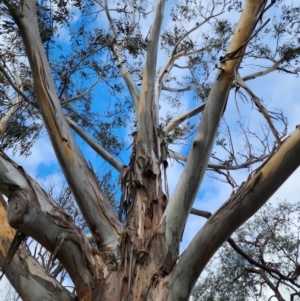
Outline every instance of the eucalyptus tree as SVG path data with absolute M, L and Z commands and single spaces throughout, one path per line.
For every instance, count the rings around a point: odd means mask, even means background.
M 286 139 L 286 120 L 280 112 L 270 111 L 245 82 L 276 71 L 297 75 L 299 8 L 265 0 L 228 1 L 180 1 L 176 4 L 158 0 L 154 3 L 142 0 L 109 2 L 105 0 L 67 1 L 1 0 L 1 63 L 2 145 L 4 149 L 19 144 L 25 155 L 30 153 L 30 146 L 45 128 L 73 197 L 84 219 L 88 232 L 83 230 L 24 170 L 1 150 L 0 157 L 0 190 L 8 199 L 8 206 L 1 200 L 1 248 L 0 257 L 4 273 L 24 300 L 150 300 L 187 300 L 196 281 L 212 256 L 234 231 L 256 212 L 293 172 L 299 166 L 300 132 L 299 127 Z M 204 176 L 207 171 L 233 186 L 233 193 L 202 227 L 181 255 L 179 247 L 190 212 L 202 216 L 208 216 L 207 212 L 192 208 Z M 265 122 L 260 133 L 241 123 L 241 131 L 246 135 L 242 152 L 236 148 L 230 125 L 225 122 L 225 132 L 218 131 L 231 89 L 243 99 L 250 99 Z M 101 185 L 101 175 L 96 175 L 92 166 L 84 157 L 73 135 L 78 135 L 120 174 L 120 202 L 117 215 L 111 203 L 112 192 Z M 69 291 L 20 244 L 29 235 L 52 254 L 50 260 L 57 260 L 66 271 L 74 285 L 74 293 Z M 184 162 L 183 172 L 172 194 L 168 192 L 167 171 L 169 157 Z M 132 149 L 125 165 L 119 158 L 120 152 L 127 149 L 121 138 L 125 129 L 132 128 Z M 251 167 L 256 170 L 239 187 L 231 171 Z M 187 154 L 172 151 L 172 145 L 183 140 L 189 143 Z M 256 73 L 240 75 L 240 69 L 258 61 Z M 187 97 L 197 100 L 198 105 L 180 114 Z M 68 46 L 59 39 L 66 29 L 70 30 Z M 239 14 L 239 20 L 235 25 L 229 21 Z M 252 139 L 256 139 L 261 145 L 254 148 Z M 167 103 L 170 109 L 162 115 Z M 201 112 L 201 118 L 191 118 Z M 217 151 L 222 148 L 224 157 Z
M 291 294 L 298 295 L 300 286 L 299 279 L 299 203 L 292 204 L 285 201 L 273 206 L 268 204 L 261 209 L 255 216 L 234 233 L 233 239 L 231 238 L 219 249 L 218 254 L 206 269 L 206 276 L 200 278 L 193 291 L 193 300 L 197 301 L 204 300 L 272 300 L 272 298 L 279 300 L 285 300 L 290 299 Z

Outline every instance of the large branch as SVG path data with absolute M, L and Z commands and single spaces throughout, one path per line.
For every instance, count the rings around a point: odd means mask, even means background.
M 67 120 L 70 125 L 73 129 L 85 142 L 89 144 L 91 148 L 92 148 L 106 161 L 111 165 L 118 171 L 121 173 L 124 166 L 124 164 L 111 155 L 111 154 L 102 147 L 86 133 L 73 121 L 71 119 L 67 118 Z
M 103 262 L 100 256 L 95 257 L 93 251 L 91 246 L 85 236 L 66 213 L 61 208 L 55 204 L 45 191 L 41 189 L 39 185 L 27 175 L 23 169 L 11 160 L 1 151 L 0 154 L 0 191 L 9 198 L 8 214 L 8 220 L 11 226 L 32 237 L 53 254 L 53 258 L 58 258 L 68 272 L 74 283 L 78 294 L 84 293 L 86 289 L 92 282 L 93 274 L 97 272 L 101 265 L 95 263 L 95 258 L 103 265 Z
M 230 236 L 233 232 L 256 212 L 260 209 L 271 196 L 300 165 L 300 126 L 285 140 L 277 151 L 243 184 L 237 192 L 232 194 L 226 203 L 210 217 L 206 223 L 196 235 L 188 247 L 184 252 L 179 262 L 166 281 L 169 281 L 170 285 L 171 297 L 167 300 L 175 300 L 185 292 L 182 291 L 191 289 L 202 271 L 212 256 L 218 249 Z
M 21 5 L 17 8 L 13 6 L 9 6 L 10 13 L 19 27 L 31 68 L 34 81 L 34 85 L 42 116 L 58 160 L 70 187 L 83 215 L 98 246 L 114 252 L 116 257 L 118 255 L 119 238 L 124 230 L 122 225 L 115 216 L 113 209 L 100 189 L 97 179 L 85 160 L 74 139 L 66 119 L 61 109 L 49 65 L 40 38 L 36 14 L 36 4 L 34 0 L 27 0 L 25 5 Z
M 242 57 L 245 51 L 245 45 L 249 39 L 260 16 L 262 10 L 266 2 L 265 0 L 247 0 L 238 24 L 234 33 L 232 40 L 219 71 L 213 84 L 195 137 L 190 151 L 186 165 L 163 216 L 160 231 L 165 233 L 166 243 L 167 247 L 164 254 L 173 254 L 174 258 L 171 261 L 176 259 L 176 250 L 178 250 L 185 224 L 191 208 L 197 194 L 204 175 L 206 170 L 221 118 L 225 109 L 229 92 L 230 91 L 235 73 L 239 66 Z
M 155 9 L 154 18 L 150 31 L 147 47 L 147 52 L 143 76 L 141 95 L 140 99 L 137 124 L 138 134 L 137 138 L 139 155 L 137 156 L 149 156 L 153 151 L 153 131 L 158 128 L 158 104 L 155 100 L 155 79 L 159 40 L 161 27 L 164 16 L 164 12 L 165 0 L 157 0 Z
M 294 282 L 294 278 L 283 275 L 280 271 L 276 269 L 261 263 L 255 260 L 240 248 L 236 243 L 230 236 L 227 240 L 228 243 L 232 248 L 235 251 L 245 259 L 251 264 L 266 271 L 272 275 L 275 274 L 281 278 L 281 279 L 292 282 L 295 286 L 300 287 L 299 285 Z M 210 212 L 205 211 L 193 208 L 192 208 L 190 212 L 191 214 L 209 219 L 212 215 Z
M 40 301 L 38 300 L 51 301 L 60 300 L 73 301 L 76 297 L 61 285 L 58 281 L 51 277 L 34 258 L 30 256 L 29 252 L 22 246 L 21 246 L 8 267 L 5 275 L 23 300 L 26 301 Z M 6 204 L 1 194 L 0 196 L 0 217 L 1 221 L 0 234 L 0 266 L 2 266 L 8 253 L 9 248 L 15 234 L 15 230 L 11 228 L 8 222 Z

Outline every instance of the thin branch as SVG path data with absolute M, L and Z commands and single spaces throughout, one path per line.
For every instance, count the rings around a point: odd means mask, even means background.
M 61 106 L 67 105 L 66 104 L 71 102 L 82 98 L 89 93 L 90 93 L 93 88 L 94 88 L 101 78 L 99 75 L 95 82 L 82 93 L 74 97 L 67 99 L 61 101 Z
M 263 278 L 266 283 L 274 293 L 275 294 L 277 299 L 279 300 L 277 301 L 285 301 L 285 300 L 282 296 L 279 291 L 276 287 L 265 274 L 265 271 L 264 270 L 260 270 L 260 273 L 259 273 L 262 278 Z
M 282 70 L 286 72 L 288 72 L 288 70 L 284 70 L 281 68 L 279 68 L 279 65 L 289 59 L 294 55 L 299 53 L 300 51 L 300 47 L 299 47 L 295 49 L 287 52 L 284 56 L 275 62 L 271 67 L 266 69 L 262 71 L 256 72 L 243 77 L 242 78 L 242 79 L 244 82 L 250 80 L 266 75 L 274 71 L 278 70 Z
M 269 155 L 264 155 L 257 158 L 253 157 L 250 158 L 244 162 L 240 164 L 234 165 L 230 165 L 216 164 L 209 162 L 207 166 L 207 168 L 211 169 L 212 171 L 215 170 L 219 169 L 226 170 L 237 170 L 245 168 L 248 168 L 250 165 L 261 162 L 269 157 Z M 185 162 L 187 162 L 188 156 L 185 155 L 171 150 L 169 148 L 168 153 L 169 157 L 175 159 L 175 160 L 179 160 Z
M 241 49 L 245 48 L 250 41 L 252 39 L 265 27 L 270 20 L 269 18 L 259 29 L 257 29 L 255 33 L 251 36 L 239 47 L 232 52 L 226 54 L 225 57 L 221 57 L 220 62 L 223 63 L 229 60 L 236 59 L 234 58 L 238 58 L 241 56 L 236 55 Z M 260 18 L 256 20 L 258 21 Z
M 246 76 L 242 77 L 242 80 L 245 81 L 251 80 L 256 78 L 259 77 L 266 75 L 272 72 L 277 70 L 278 66 L 284 61 L 284 58 L 282 58 L 277 61 L 269 68 L 265 69 L 265 70 L 253 73 Z
M 71 76 L 75 71 L 76 73 L 77 67 L 78 67 L 87 59 L 91 56 L 95 54 L 103 48 L 99 48 L 101 49 L 95 49 L 92 51 L 80 57 L 80 60 L 76 62 L 68 72 L 66 76 L 68 77 L 63 81 L 63 86 L 60 91 L 59 95 L 58 96 L 60 100 L 67 87 L 67 85 Z
M 176 152 L 170 149 L 168 149 L 168 154 L 169 158 L 170 158 L 181 161 L 186 162 L 188 157 L 185 155 L 178 152 Z
M 139 100 L 140 95 L 136 85 L 133 79 L 124 62 L 124 59 L 121 52 L 122 47 L 123 46 L 114 44 L 111 48 L 117 59 L 118 63 L 120 67 L 120 71 L 125 82 L 128 88 L 130 94 L 133 100 L 136 112 L 138 110 Z M 109 25 L 112 31 L 113 35 L 116 40 L 117 36 L 117 32 L 115 28 L 114 22 L 110 14 L 108 7 L 107 0 L 104 1 L 104 6 L 102 2 L 103 1 L 95 0 L 96 3 L 103 8 L 106 14 L 107 18 L 109 22 Z
M 300 288 L 300 285 L 296 285 L 298 284 L 294 283 L 293 278 L 288 277 L 284 275 L 277 270 L 266 265 L 260 263 L 256 261 L 252 258 L 239 247 L 232 238 L 228 238 L 227 241 L 232 248 L 239 254 L 244 258 L 251 264 L 255 265 L 255 266 L 264 270 L 270 273 L 271 274 L 273 273 L 277 275 L 284 280 L 292 282 L 293 284 Z
M 118 63 L 120 67 L 120 71 L 127 86 L 130 94 L 133 100 L 134 105 L 135 107 L 136 112 L 137 111 L 139 103 L 140 94 L 134 81 L 129 71 L 123 62 L 124 60 L 118 47 L 119 46 L 114 45 L 113 48 L 118 61 Z
M 176 59 L 177 59 L 183 56 L 188 56 L 203 51 L 203 49 L 200 49 L 188 52 L 184 51 L 177 53 L 177 49 L 181 42 L 193 32 L 205 24 L 211 19 L 216 17 L 222 14 L 224 11 L 225 3 L 221 11 L 221 12 L 218 13 L 214 15 L 212 13 L 215 7 L 214 5 L 210 15 L 208 18 L 204 18 L 204 20 L 189 30 L 179 38 L 175 45 L 173 49 L 170 57 L 166 64 L 161 70 L 156 82 L 155 87 L 155 95 L 158 100 L 162 87 L 163 83 L 167 75 L 171 70 Z
M 207 219 L 211 217 L 213 215 L 209 212 L 205 211 L 193 208 L 192 208 L 190 212 L 192 214 L 198 216 L 207 218 Z
M 4 134 L 5 132 L 9 122 L 13 116 L 16 111 L 20 108 L 21 102 L 21 96 L 19 95 L 18 94 L 15 101 L 11 100 L 12 104 L 8 110 L 8 111 L 4 113 L 4 115 L 0 120 L 0 139 Z M 9 100 L 8 96 L 7 97 Z
M 207 18 L 202 22 L 192 28 L 180 37 L 176 43 L 171 54 L 171 58 L 173 58 L 175 55 L 178 47 L 183 40 L 191 34 L 191 33 L 199 28 L 209 21 L 212 18 L 217 16 L 221 14 L 222 12 L 214 16 L 211 16 Z
M 181 115 L 172 121 L 166 126 L 164 127 L 162 131 L 166 134 L 167 134 L 170 132 L 183 122 L 192 117 L 203 111 L 206 105 L 206 103 L 202 103 L 202 104 L 195 108 Z
M 201 89 L 191 86 L 190 86 L 183 88 L 176 88 L 168 87 L 163 84 L 162 85 L 162 90 L 168 91 L 171 92 L 177 92 L 179 93 L 189 91 L 193 91 L 197 92 Z
M 32 102 L 28 97 L 14 82 L 6 71 L 3 65 L 0 62 L 0 70 L 5 77 L 8 81 L 13 89 L 27 101 L 27 102 L 32 103 Z
M 265 270 L 272 274 L 273 273 L 277 274 L 279 277 L 283 279 L 291 282 L 297 286 L 300 287 L 300 284 L 299 286 L 295 283 L 294 283 L 293 278 L 286 277 L 286 276 L 282 274 L 277 270 L 262 264 L 261 264 L 253 259 L 239 247 L 231 237 L 230 236 L 227 240 L 227 241 L 232 248 L 240 255 L 245 259 L 251 264 L 255 265 L 255 266 Z M 200 210 L 193 208 L 192 208 L 190 213 L 201 217 L 209 218 L 213 215 L 209 212 Z
M 230 170 L 236 170 L 244 168 L 248 168 L 251 165 L 262 161 L 268 158 L 270 156 L 268 155 L 263 155 L 263 156 L 256 158 L 251 158 L 244 162 L 240 164 L 234 165 L 222 165 L 210 163 L 209 162 L 207 167 L 212 169 L 213 170 L 217 169 Z
M 102 147 L 85 132 L 73 121 L 71 119 L 67 118 L 67 120 L 72 129 L 92 148 L 106 161 L 114 167 L 117 171 L 121 172 L 124 166 L 125 165 L 114 157 Z
M 278 131 L 276 129 L 267 111 L 263 105 L 262 104 L 260 100 L 254 93 L 238 75 L 237 76 L 237 83 L 243 88 L 244 88 L 247 93 L 248 93 L 258 110 L 263 116 L 266 120 L 269 125 L 272 132 L 279 146 L 281 143 L 281 142 Z

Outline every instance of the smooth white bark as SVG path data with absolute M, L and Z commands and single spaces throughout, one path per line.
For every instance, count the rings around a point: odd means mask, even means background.
M 159 41 L 161 28 L 164 16 L 164 12 L 165 0 L 157 0 L 156 2 L 154 18 L 150 31 L 147 47 L 147 52 L 144 70 L 141 94 L 138 113 L 137 127 L 138 131 L 138 143 L 139 145 L 138 150 L 141 156 L 148 156 L 153 154 L 153 133 L 158 127 L 158 110 L 159 108 L 158 101 L 155 89 L 155 79 L 158 49 L 158 43 Z

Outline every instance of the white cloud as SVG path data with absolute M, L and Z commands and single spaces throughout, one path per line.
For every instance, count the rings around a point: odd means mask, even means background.
M 14 157 L 11 151 L 7 151 L 7 155 L 13 160 L 17 162 L 32 178 L 36 177 L 39 173 L 39 169 L 43 168 L 43 175 L 48 175 L 53 172 L 48 168 L 56 169 L 60 169 L 54 152 L 51 143 L 49 139 L 46 135 L 44 135 L 33 145 L 31 155 L 27 157 L 21 156 L 17 153 Z

